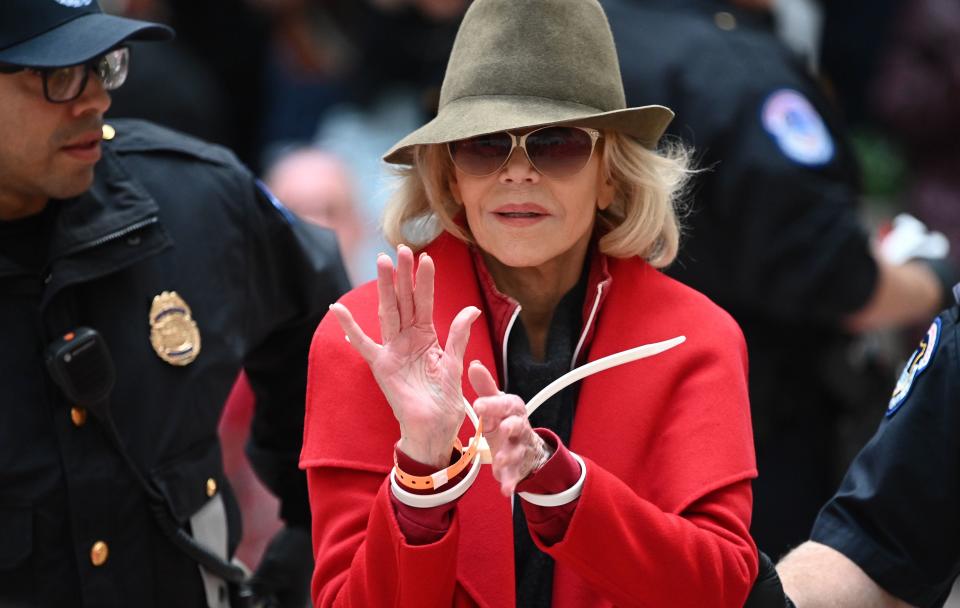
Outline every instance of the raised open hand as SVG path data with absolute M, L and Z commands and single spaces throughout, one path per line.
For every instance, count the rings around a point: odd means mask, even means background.
M 453 441 L 464 418 L 464 405 L 461 383 L 464 353 L 469 337 L 470 327 L 481 313 L 476 307 L 466 307 L 458 313 L 451 324 L 445 348 L 440 347 L 433 322 L 434 281 L 435 267 L 429 255 L 422 253 L 414 278 L 413 250 L 401 244 L 397 251 L 396 277 L 391 259 L 385 253 L 377 257 L 378 314 L 380 323 L 382 344 L 378 344 L 366 335 L 345 306 L 338 303 L 331 306 L 331 310 L 353 346 L 369 365 L 400 426 L 401 434 L 400 449 L 415 460 L 441 468 L 449 464 Z
M 500 392 L 492 375 L 479 361 L 470 363 L 468 373 L 470 381 L 478 396 L 473 406 L 480 418 L 491 454 L 493 476 L 500 482 L 502 494 L 509 497 L 515 490 L 517 484 L 547 461 L 552 452 L 549 446 L 531 427 L 523 400 L 517 396 Z

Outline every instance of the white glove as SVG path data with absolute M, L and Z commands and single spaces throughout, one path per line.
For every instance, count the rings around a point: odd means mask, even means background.
M 940 259 L 945 258 L 949 252 L 950 246 L 945 235 L 937 231 L 929 231 L 924 223 L 912 216 L 904 213 L 893 218 L 892 224 L 893 228 L 879 243 L 879 253 L 884 260 L 897 266 L 915 258 Z

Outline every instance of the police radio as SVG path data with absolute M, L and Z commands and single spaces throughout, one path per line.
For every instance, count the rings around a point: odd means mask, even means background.
M 86 407 L 102 418 L 104 413 L 100 411 L 105 405 L 115 383 L 115 371 L 111 355 L 104 340 L 96 330 L 88 327 L 80 327 L 65 334 L 50 345 L 47 350 L 46 361 L 49 373 L 71 403 Z

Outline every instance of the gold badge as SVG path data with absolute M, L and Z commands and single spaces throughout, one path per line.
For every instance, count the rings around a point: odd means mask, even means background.
M 196 323 L 191 316 L 191 310 L 184 300 L 174 291 L 165 291 L 153 298 L 149 319 L 151 328 L 150 341 L 155 351 L 160 358 L 171 365 L 184 366 L 194 361 L 201 351 L 201 337 Z

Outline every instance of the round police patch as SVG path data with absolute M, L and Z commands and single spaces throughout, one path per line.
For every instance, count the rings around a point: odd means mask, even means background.
M 938 316 L 933 322 L 922 339 L 919 346 L 910 357 L 899 377 L 888 405 L 885 417 L 891 417 L 897 412 L 906 400 L 917 377 L 928 367 L 934 356 L 939 342 L 939 337 L 941 330 L 941 320 Z
M 835 149 L 833 140 L 820 115 L 804 95 L 793 89 L 781 89 L 770 94 L 763 104 L 762 113 L 762 122 L 765 129 L 774 139 L 784 154 L 792 160 L 803 165 L 816 166 L 826 164 L 833 158 Z

